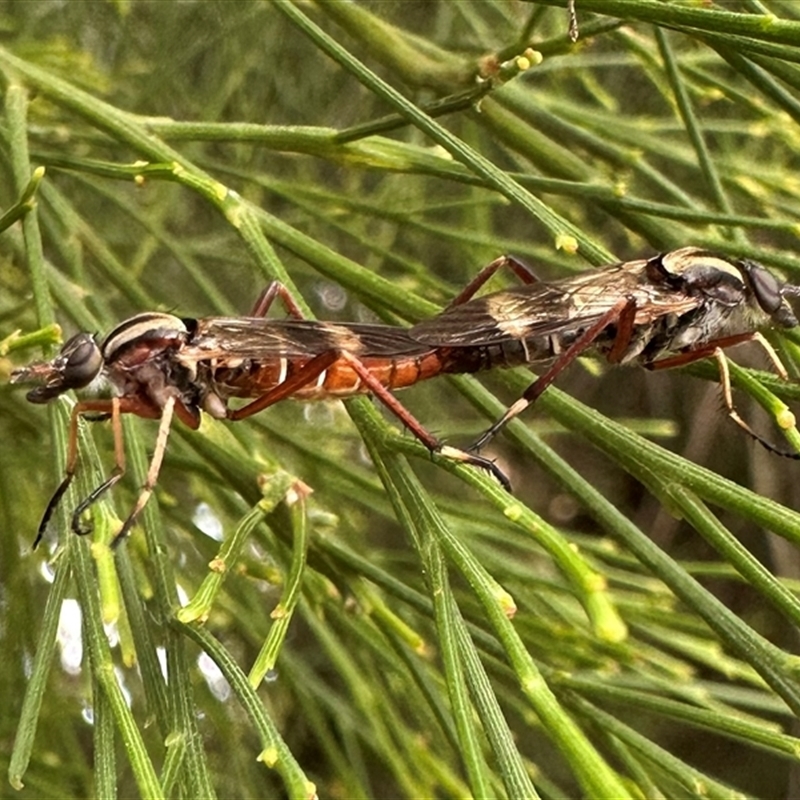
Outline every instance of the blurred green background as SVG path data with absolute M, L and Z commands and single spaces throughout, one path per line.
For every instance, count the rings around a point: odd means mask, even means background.
M 797 797 L 797 599 L 800 465 L 754 446 L 722 414 L 714 366 L 659 373 L 581 361 L 488 451 L 512 478 L 513 498 L 486 477 L 434 458 L 369 400 L 332 404 L 284 403 L 236 426 L 206 421 L 197 434 L 175 425 L 154 501 L 127 542 L 112 554 L 105 545 L 134 502 L 156 434 L 154 421 L 125 420 L 129 473 L 94 513 L 95 543 L 69 535 L 67 512 L 112 468 L 113 446 L 108 424 L 82 425 L 79 477 L 38 552 L 30 549 L 42 511 L 63 473 L 69 403 L 33 407 L 6 379 L 12 368 L 53 352 L 54 332 L 18 340 L 57 321 L 65 338 L 77 330 L 104 332 L 139 310 L 161 310 L 192 317 L 245 313 L 270 279 L 287 281 L 318 318 L 409 323 L 435 313 L 485 264 L 506 251 L 526 259 L 544 279 L 691 244 L 758 260 L 797 283 L 800 6 L 793 2 L 660 3 L 649 0 L 577 0 L 579 42 L 569 42 L 567 2 L 215 2 L 3 3 L 0 7 L 2 209 L 14 209 L 36 167 L 45 166 L 33 213 L 0 233 L 0 759 L 9 774 L 1 797 L 360 797 Z M 533 380 L 527 370 L 442 380 L 408 390 L 400 398 L 428 428 L 451 443 L 465 445 Z M 777 427 L 738 382 L 737 405 L 767 439 L 782 441 Z M 791 404 L 799 390 L 757 371 L 753 378 Z M 794 374 L 798 337 L 771 337 Z M 740 347 L 737 362 L 764 369 L 760 354 Z M 212 567 L 222 536 L 230 549 Z

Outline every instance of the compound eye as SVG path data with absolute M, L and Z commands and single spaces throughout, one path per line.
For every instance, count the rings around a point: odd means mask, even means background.
M 775 276 L 764 268 L 752 263 L 745 264 L 754 295 L 760 307 L 766 312 L 771 315 L 777 312 L 782 305 L 783 301 L 781 285 Z
M 85 333 L 79 333 L 66 342 L 62 348 L 58 358 L 60 363 L 61 391 L 85 387 L 98 375 L 103 365 L 103 359 L 99 348 L 92 335 Z
M 30 402 L 40 404 L 49 402 L 68 390 L 86 387 L 97 377 L 103 367 L 104 361 L 99 348 L 92 335 L 87 333 L 79 333 L 65 343 L 55 358 L 46 362 L 35 362 L 25 367 L 13 371 L 11 375 L 11 383 L 29 383 L 40 384 L 25 395 Z

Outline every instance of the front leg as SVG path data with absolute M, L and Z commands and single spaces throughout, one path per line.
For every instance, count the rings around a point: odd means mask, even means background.
M 772 346 L 759 332 L 735 335 L 719 339 L 690 350 L 644 365 L 649 369 L 658 370 L 687 365 L 696 361 L 711 357 L 717 361 L 720 378 L 720 386 L 726 411 L 730 419 L 767 450 L 784 457 L 800 460 L 800 453 L 779 448 L 754 431 L 751 427 L 740 415 L 734 404 L 728 362 L 724 348 L 750 341 L 758 342 L 767 354 L 779 376 L 785 380 L 789 380 L 788 372 Z
M 114 438 L 115 465 L 109 477 L 77 506 L 72 515 L 72 530 L 81 535 L 90 532 L 80 524 L 80 515 L 101 496 L 120 480 L 125 471 L 125 457 L 120 417 L 122 401 L 119 397 L 108 400 L 82 401 L 75 404 L 71 412 L 69 430 L 65 476 L 50 499 L 41 519 L 33 545 L 34 550 L 38 547 L 45 533 L 51 518 L 62 498 L 71 484 L 77 467 L 78 453 L 78 426 L 80 417 L 88 413 L 100 414 L 104 418 L 110 414 Z

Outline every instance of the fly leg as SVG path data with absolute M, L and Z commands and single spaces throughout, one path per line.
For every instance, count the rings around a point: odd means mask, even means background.
M 82 514 L 122 478 L 125 472 L 125 458 L 120 413 L 120 398 L 115 398 L 109 401 L 99 401 L 110 406 L 114 442 L 115 462 L 114 468 L 107 479 L 90 493 L 85 499 L 80 502 L 73 512 L 71 520 L 71 528 L 77 535 L 86 535 L 92 531 L 91 525 L 84 525 L 81 521 Z M 76 406 L 76 410 L 80 407 L 92 403 L 80 403 Z M 90 409 L 84 408 L 83 411 L 89 410 L 96 411 L 101 409 L 94 408 Z
M 107 492 L 120 481 L 126 471 L 124 445 L 121 417 L 122 413 L 131 413 L 144 417 L 157 417 L 160 411 L 145 404 L 137 397 L 117 397 L 110 400 L 80 402 L 76 405 L 73 415 L 89 412 L 98 412 L 111 415 L 115 459 L 114 466 L 108 477 L 77 505 L 72 515 L 71 524 L 72 531 L 79 535 L 88 535 L 93 527 L 81 522 L 82 515 Z M 157 460 L 159 467 L 163 456 L 163 446 L 166 442 L 166 435 L 161 434 L 166 420 L 167 433 L 176 401 L 174 397 L 169 397 L 164 407 L 153 462 Z M 114 547 L 126 535 L 144 504 L 137 503 L 137 506 L 125 522 L 121 531 L 116 534 L 111 543 Z M 153 466 L 148 474 L 149 483 Z M 187 419 L 187 425 L 194 420 Z M 161 445 L 162 452 L 158 453 Z
M 144 403 L 140 398 L 117 397 L 107 400 L 90 400 L 77 403 L 71 413 L 65 476 L 45 509 L 33 547 L 37 547 L 42 539 L 52 515 L 72 482 L 76 471 L 78 454 L 78 419 L 87 414 L 97 414 L 111 418 L 114 441 L 114 466 L 108 477 L 77 505 L 71 516 L 71 528 L 77 535 L 86 535 L 93 529 L 80 521 L 83 514 L 124 477 L 126 469 L 121 414 L 128 413 L 147 418 L 157 417 L 161 411 Z M 148 473 L 147 482 L 134 510 L 125 522 L 122 529 L 112 540 L 112 546 L 116 545 L 127 533 L 152 492 L 161 462 L 171 419 L 177 402 L 174 397 L 169 397 L 164 407 L 155 453 Z M 186 421 L 190 425 L 195 419 L 190 416 Z M 184 417 L 179 408 L 179 416 Z
M 69 428 L 66 467 L 64 477 L 49 501 L 42 516 L 33 545 L 34 550 L 39 546 L 51 518 L 60 501 L 73 480 L 77 464 L 78 450 L 78 421 L 83 409 L 81 403 L 77 403 L 72 409 Z
M 155 488 L 165 452 L 177 398 L 170 396 L 166 401 L 163 408 L 154 450 L 145 481 L 136 503 L 120 529 L 115 535 L 111 542 L 111 547 L 115 549 L 127 535 L 152 495 Z M 88 503 L 84 500 L 85 507 L 96 500 L 100 493 L 108 489 L 121 478 L 124 471 L 124 456 L 121 449 L 118 456 L 122 456 L 122 471 L 104 484 L 90 496 Z M 84 510 L 79 506 L 73 519 L 73 528 L 79 512 Z M 116 434 L 115 436 L 115 450 L 116 448 Z
M 89 532 L 81 527 L 80 516 L 92 503 L 119 480 L 124 473 L 124 449 L 122 445 L 122 438 L 120 420 L 120 401 L 118 397 L 111 400 L 87 401 L 79 402 L 73 407 L 70 418 L 65 476 L 48 503 L 41 519 L 33 545 L 33 549 L 37 548 L 41 541 L 51 518 L 62 498 L 71 484 L 76 471 L 78 455 L 78 423 L 81 416 L 87 413 L 97 413 L 105 415 L 111 415 L 114 434 L 115 450 L 115 467 L 110 477 L 87 498 L 80 503 L 72 515 L 72 530 L 82 535 Z
M 511 255 L 502 255 L 483 268 L 469 283 L 448 305 L 447 309 L 463 304 L 472 298 L 476 293 L 496 272 L 504 267 L 508 268 L 520 279 L 523 284 L 531 284 L 538 283 L 539 279 L 528 265 Z
M 505 489 L 510 489 L 510 483 L 504 473 L 490 460 L 443 444 L 425 429 L 422 425 L 373 374 L 360 359 L 346 351 L 329 350 L 312 358 L 295 373 L 263 396 L 242 407 L 228 412 L 228 419 L 239 420 L 250 416 L 292 395 L 315 381 L 320 385 L 324 382 L 326 371 L 338 361 L 345 361 L 374 396 L 379 400 L 429 449 L 458 461 L 471 464 L 492 473 Z
M 720 377 L 720 385 L 725 406 L 729 417 L 752 438 L 772 453 L 800 461 L 800 453 L 779 448 L 754 431 L 740 415 L 733 402 L 728 361 L 723 348 L 749 341 L 754 341 L 760 344 L 769 358 L 779 376 L 785 380 L 789 380 L 788 372 L 772 346 L 759 332 L 736 335 L 713 341 L 695 349 L 644 365 L 650 369 L 656 370 L 685 365 L 711 356 L 717 361 Z
M 276 297 L 280 299 L 288 315 L 295 319 L 302 320 L 305 318 L 303 313 L 290 291 L 280 281 L 272 281 L 260 294 L 250 314 L 251 317 L 265 317 Z
M 443 444 L 424 427 L 371 372 L 358 358 L 345 350 L 337 354 L 342 360 L 346 361 L 370 392 L 410 430 L 414 436 L 432 452 L 437 452 L 446 457 L 459 462 L 469 464 L 492 474 L 507 491 L 511 490 L 510 481 L 495 463 L 489 459 Z
M 772 445 L 760 437 L 744 420 L 739 414 L 733 403 L 728 361 L 721 347 L 717 347 L 712 354 L 716 360 L 718 365 L 720 376 L 720 384 L 722 391 L 723 398 L 729 417 L 749 435 L 768 449 L 769 451 L 784 453 L 778 450 Z M 791 455 L 795 458 L 800 458 L 800 454 L 792 454 L 786 453 L 786 455 Z
M 647 369 L 654 370 L 667 369 L 686 365 L 705 358 L 715 356 L 716 349 L 725 349 L 743 343 L 756 340 L 765 350 L 775 366 L 780 376 L 788 380 L 788 373 L 772 347 L 760 333 L 744 333 L 717 339 L 681 353 L 644 364 Z
M 320 381 L 320 375 L 323 381 L 326 370 L 340 358 L 340 354 L 335 350 L 328 350 L 312 358 L 288 378 L 265 394 L 244 406 L 237 409 L 228 409 L 227 418 L 233 421 L 240 420 L 255 414 L 280 401 L 291 396 L 314 381 Z
M 612 325 L 617 325 L 617 332 L 608 357 L 612 362 L 620 360 L 630 342 L 636 311 L 635 301 L 630 297 L 620 300 L 605 313 L 566 350 L 557 359 L 548 370 L 526 389 L 522 396 L 509 407 L 506 412 L 468 449 L 472 451 L 478 450 L 484 446 L 512 419 L 518 415 L 534 402 L 558 376 L 567 367 L 593 344 L 599 335 Z

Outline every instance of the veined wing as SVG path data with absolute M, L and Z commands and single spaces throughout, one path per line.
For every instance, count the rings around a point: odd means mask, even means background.
M 600 318 L 622 299 L 633 298 L 637 309 L 635 324 L 646 324 L 668 313 L 682 314 L 700 305 L 701 299 L 649 282 L 645 272 L 646 261 L 640 260 L 589 272 L 559 281 L 531 284 L 482 296 L 446 310 L 442 314 L 420 323 L 410 329 L 410 336 L 419 342 L 435 347 L 462 347 L 499 344 L 513 340 L 529 339 L 587 327 Z
M 409 337 L 405 329 L 388 325 L 361 323 L 333 323 L 308 320 L 283 319 L 279 320 L 244 317 L 198 319 L 196 332 L 181 352 L 181 358 L 199 360 L 218 358 L 261 359 L 272 357 L 309 358 L 331 350 L 345 350 L 360 357 L 388 357 L 413 356 L 427 352 L 431 348 Z

